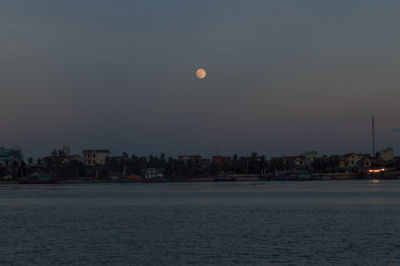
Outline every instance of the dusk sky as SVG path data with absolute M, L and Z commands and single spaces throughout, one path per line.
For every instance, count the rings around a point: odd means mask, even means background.
M 241 155 L 256 151 L 267 156 L 292 155 L 315 149 L 321 154 L 356 152 L 371 152 L 371 115 L 376 117 L 376 149 L 393 147 L 398 154 L 400 147 L 400 1 L 361 0 L 357 1 L 207 0 L 80 1 L 0 1 L 0 115 L 1 121 L 0 146 L 21 145 L 25 156 L 43 156 L 67 143 L 75 154 L 84 149 L 108 149 L 114 154 L 125 152 L 141 155 L 165 153 L 170 156 L 181 154 L 198 154 L 206 156 L 216 154 L 218 144 L 220 154 L 231 155 L 236 152 Z M 209 74 L 202 80 L 195 78 L 195 70 L 201 67 Z

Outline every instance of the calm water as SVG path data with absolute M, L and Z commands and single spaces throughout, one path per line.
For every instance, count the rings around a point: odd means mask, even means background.
M 366 181 L 328 182 L 179 183 L 169 184 L 95 184 L 71 185 L 0 185 L 0 264 L 52 265 L 56 264 L 81 265 L 164 265 L 211 264 L 219 265 L 248 264 L 262 265 L 269 264 L 286 265 L 333 264 L 400 264 L 400 181 L 384 181 L 379 184 L 370 184 Z

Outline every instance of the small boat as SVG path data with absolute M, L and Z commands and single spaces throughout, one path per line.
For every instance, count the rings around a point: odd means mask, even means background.
M 309 181 L 313 180 L 313 179 L 310 174 L 291 174 L 293 175 L 287 175 L 286 178 L 288 181 Z
M 163 174 L 163 169 L 161 169 L 149 168 L 142 171 L 142 175 L 138 176 L 137 175 L 125 176 L 121 178 L 120 177 L 120 182 L 125 183 L 151 183 L 168 182 L 171 180 Z
M 42 174 L 44 175 L 38 174 L 34 174 L 32 175 L 18 180 L 19 183 L 24 184 L 52 184 L 56 182 L 55 178 L 51 175 Z
M 163 175 L 159 176 L 155 176 L 151 177 L 150 176 L 146 177 L 142 177 L 142 182 L 147 183 L 153 183 L 170 182 L 171 180 L 169 178 Z
M 372 180 L 391 179 L 399 179 L 398 172 L 391 170 L 383 168 L 379 168 L 381 169 L 370 169 L 366 171 L 362 171 L 352 177 L 352 179 L 361 180 L 361 179 L 368 180 Z
M 148 183 L 155 183 L 164 182 L 168 182 L 171 180 L 166 176 L 164 174 L 164 169 L 148 168 L 144 170 L 141 176 L 143 182 Z
M 236 178 L 235 177 L 221 176 L 216 176 L 218 177 L 214 178 L 214 181 L 236 181 Z
M 279 175 L 260 176 L 258 180 L 263 181 L 304 181 L 319 180 L 314 177 L 313 177 L 309 174 L 277 174 Z
M 258 177 L 258 181 L 288 181 L 288 179 L 283 175 L 269 174 L 271 175 L 261 175 Z
M 231 172 L 226 172 L 224 173 L 223 173 L 214 178 L 214 181 L 236 181 L 235 173 Z
M 138 183 L 142 182 L 142 180 L 140 176 L 132 175 L 130 176 L 125 176 L 121 178 L 120 177 L 120 182 L 125 183 Z
M 258 181 L 271 181 L 274 176 L 272 175 L 261 175 L 258 177 Z
M 377 184 L 381 181 L 378 179 L 371 179 L 370 178 L 369 183 L 373 184 Z
M 369 177 L 368 174 L 363 173 L 359 173 L 356 175 L 354 175 L 350 177 L 354 180 L 366 180 L 370 179 L 370 175 Z

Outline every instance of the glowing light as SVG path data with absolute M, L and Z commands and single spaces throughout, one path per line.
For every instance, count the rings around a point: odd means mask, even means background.
M 378 173 L 383 172 L 386 170 L 383 168 L 381 169 L 369 169 L 368 172 L 371 173 Z

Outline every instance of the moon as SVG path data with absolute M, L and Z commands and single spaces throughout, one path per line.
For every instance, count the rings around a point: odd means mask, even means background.
M 207 75 L 207 73 L 205 69 L 201 68 L 200 68 L 196 70 L 196 75 L 198 79 L 204 79 Z

